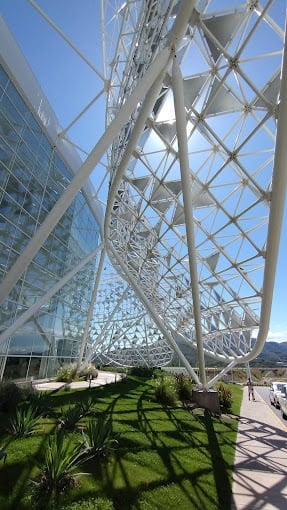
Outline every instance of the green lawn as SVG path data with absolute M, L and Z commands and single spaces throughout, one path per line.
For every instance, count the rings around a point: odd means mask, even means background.
M 164 407 L 153 400 L 153 381 L 130 376 L 126 381 L 85 390 L 58 391 L 50 395 L 50 403 L 57 414 L 70 405 L 94 396 L 96 413 L 110 412 L 112 416 L 113 434 L 118 441 L 116 449 L 105 458 L 88 460 L 81 468 L 82 475 L 78 478 L 78 484 L 61 497 L 58 504 L 53 503 L 52 508 L 95 510 L 194 510 L 229 510 L 231 499 L 231 477 L 234 458 L 239 409 L 242 396 L 241 388 L 235 385 L 231 386 L 233 397 L 233 416 L 214 417 L 200 409 L 190 411 L 180 407 Z M 0 444 L 7 452 L 7 461 L 0 460 L 0 510 L 12 509 L 23 510 L 34 508 L 34 497 L 30 495 L 33 487 L 32 481 L 39 472 L 35 462 L 40 459 L 46 440 L 56 426 L 56 418 L 41 418 L 39 429 L 31 437 L 15 439 L 6 433 L 5 415 L 2 415 Z M 81 439 L 81 432 L 65 432 L 72 449 Z M 99 506 L 89 505 L 89 498 L 103 498 Z M 81 504 L 67 505 L 85 499 L 85 505 Z M 104 499 L 111 501 L 110 506 L 104 506 Z M 40 503 L 38 508 L 48 508 L 47 504 Z M 93 418 L 85 418 L 79 423 L 84 426 L 87 419 Z

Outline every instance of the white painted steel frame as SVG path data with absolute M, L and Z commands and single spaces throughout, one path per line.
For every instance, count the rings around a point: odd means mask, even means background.
M 85 326 L 82 339 L 79 355 L 77 363 L 77 369 L 79 369 L 83 362 L 84 353 L 87 346 L 89 332 L 91 320 L 94 312 L 94 307 L 96 300 L 99 285 L 102 272 L 105 259 L 105 250 L 102 248 L 99 264 L 97 268 L 95 280 L 92 294 L 88 312 Z
M 148 300 L 145 295 L 142 291 L 141 288 L 132 277 L 132 274 L 126 274 L 127 279 L 131 286 L 131 287 L 135 289 L 136 293 L 142 302 L 157 326 L 160 331 L 162 331 L 168 344 L 170 345 L 179 358 L 183 365 L 186 369 L 188 373 L 199 386 L 203 385 L 199 378 L 197 374 L 188 361 L 178 346 L 174 338 L 172 333 L 165 325 L 162 317 L 160 317 L 154 309 L 152 305 Z M 123 271 L 125 273 L 125 268 L 120 257 L 119 257 L 114 248 L 110 247 L 109 251 L 114 260 L 116 260 Z
M 197 266 L 196 261 L 197 259 L 194 226 L 193 209 L 193 201 L 191 191 L 192 186 L 190 178 L 188 153 L 187 134 L 187 126 L 184 100 L 183 79 L 178 62 L 176 52 L 173 59 L 172 72 L 172 85 L 174 97 L 174 101 L 177 133 L 178 139 L 178 150 L 182 185 L 183 199 L 183 204 L 185 216 L 186 234 L 189 259 L 189 265 L 192 284 L 192 292 L 194 316 L 195 327 L 200 380 L 203 385 L 206 385 L 205 363 L 203 347 L 202 330 L 201 324 L 202 320 L 200 305 Z
M 97 337 L 93 343 L 93 346 L 90 353 L 89 353 L 85 359 L 85 363 L 90 363 L 92 360 L 94 355 L 95 355 L 97 347 L 102 343 L 103 343 L 103 337 L 107 331 L 109 326 L 110 321 L 112 321 L 116 315 L 122 304 L 125 299 L 126 299 L 128 291 L 128 287 L 126 287 L 126 288 L 119 300 L 118 300 L 116 305 L 113 311 L 109 316 L 109 319 L 101 330 L 100 334 Z
M 263 289 L 268 289 L 269 293 L 267 298 L 268 304 L 266 308 L 265 291 L 263 292 L 262 307 L 258 339 L 255 348 L 251 348 L 250 340 L 249 340 L 252 328 L 252 324 L 254 326 L 258 324 L 255 319 L 253 320 L 252 312 L 240 297 L 238 295 L 238 302 L 242 307 L 246 314 L 246 323 L 239 326 L 237 334 L 235 326 L 233 329 L 226 328 L 226 335 L 230 335 L 232 330 L 237 335 L 239 340 L 240 331 L 246 332 L 246 344 L 241 346 L 240 345 L 236 348 L 229 345 L 227 353 L 226 360 L 230 359 L 228 365 L 218 376 L 208 383 L 208 388 L 215 381 L 233 367 L 235 364 L 244 362 L 255 357 L 261 351 L 266 339 L 270 315 L 272 296 L 274 281 L 274 274 L 269 273 L 269 269 L 270 267 L 266 262 L 265 271 L 265 275 L 263 285 Z M 110 204 L 112 199 L 119 202 L 119 207 L 123 207 L 123 214 L 125 214 L 124 210 L 124 200 L 128 201 L 128 191 L 126 192 L 125 199 L 119 200 L 116 194 L 120 184 L 120 180 L 123 175 L 123 167 L 127 167 L 127 161 L 131 154 L 131 151 L 129 151 L 131 139 L 134 139 L 135 130 L 138 126 L 137 121 L 131 130 L 131 131 L 127 146 L 123 153 L 122 159 L 119 163 L 119 167 L 114 172 L 113 179 L 115 183 L 115 186 L 111 188 L 111 192 L 109 196 L 109 202 L 108 213 L 105 222 L 106 242 L 109 243 L 109 235 L 112 242 L 112 235 L 107 234 L 108 230 L 107 225 L 111 220 L 110 213 L 112 208 Z M 265 104 L 266 101 L 263 93 L 257 88 L 253 84 L 246 74 L 239 68 L 239 73 L 254 91 L 259 99 Z M 221 46 L 217 39 L 214 38 L 212 33 L 207 28 L 207 24 L 202 26 L 205 32 L 209 36 L 211 41 L 220 49 L 221 53 L 229 59 L 229 55 L 224 46 Z M 246 40 L 245 45 L 251 37 L 252 32 L 255 32 L 258 25 L 259 25 L 272 2 L 268 2 L 263 9 L 259 10 L 258 20 L 256 21 L 252 30 Z M 260 294 L 254 283 L 247 273 L 240 267 L 238 267 L 238 271 L 248 284 L 253 289 L 255 294 Z M 260 119 L 257 115 L 258 119 L 256 128 L 250 133 L 249 138 L 251 139 L 252 137 L 261 126 L 264 128 L 264 124 L 270 117 L 270 111 L 267 111 L 266 115 Z M 272 209 L 278 209 L 276 214 L 277 220 L 283 213 L 283 209 L 284 203 L 279 202 L 273 197 Z M 254 185 L 254 189 L 260 189 L 260 193 L 264 196 L 263 189 L 260 188 L 253 176 L 246 172 L 244 168 L 241 165 L 241 170 L 243 174 L 245 173 L 247 179 Z M 200 326 L 202 314 L 198 308 L 196 313 L 194 309 L 194 315 L 195 325 L 199 325 L 196 340 L 200 337 Z M 228 153 L 227 148 L 217 133 L 211 130 L 210 126 L 207 127 L 214 138 L 224 149 Z M 123 274 L 126 274 L 126 278 L 133 277 L 128 273 L 128 269 L 122 262 L 121 264 L 117 253 L 118 265 L 121 265 Z M 223 85 L 226 77 L 237 63 L 230 60 L 230 68 L 222 78 Z M 221 92 L 219 85 L 213 96 L 213 104 L 217 101 Z M 274 257 L 272 255 L 273 265 L 273 269 L 275 268 L 278 249 L 278 245 L 273 253 Z M 131 217 L 134 206 L 131 201 L 130 206 L 126 205 L 126 214 L 130 213 Z M 228 304 L 223 304 L 219 306 L 223 306 L 223 313 L 232 315 L 228 308 Z M 268 253 L 269 243 L 274 241 L 272 233 L 270 237 L 270 226 L 268 240 L 266 247 Z M 185 224 L 188 233 L 188 227 L 192 222 L 187 220 L 190 215 L 190 210 L 187 217 L 185 213 Z M 231 266 L 234 266 L 234 260 L 228 258 L 227 252 L 223 253 L 228 261 L 229 260 Z M 220 358 L 221 356 L 216 350 L 216 343 L 213 344 L 215 348 L 214 353 L 215 357 Z M 219 209 L 221 205 L 217 200 L 213 195 L 214 202 Z M 193 296 L 193 308 L 196 300 L 196 292 L 194 288 Z M 138 288 L 137 292 L 139 293 L 139 288 L 134 279 L 132 285 L 134 288 Z M 152 121 L 149 119 L 147 122 L 147 126 L 151 126 L 155 129 Z M 281 181 L 283 185 L 282 190 L 284 196 L 286 188 L 285 182 Z M 199 356 L 201 356 L 202 350 L 202 342 L 200 348 L 198 344 L 198 350 Z M 267 271 L 269 274 L 269 284 L 266 284 L 266 275 Z M 230 160 L 236 158 L 236 154 L 230 153 Z M 183 153 L 179 146 L 179 158 L 182 159 L 182 155 Z M 121 226 L 121 217 L 118 213 L 118 225 Z M 185 118 L 184 121 L 182 113 L 180 119 L 185 126 Z M 251 7 L 250 3 L 250 11 L 256 8 L 255 4 Z M 149 170 L 151 174 L 155 176 L 156 170 L 154 174 L 153 173 L 151 167 Z M 178 122 L 178 111 L 175 112 L 176 119 Z M 223 251 L 219 245 L 217 245 L 219 252 Z M 189 259 L 191 273 L 192 271 L 192 263 Z M 180 140 L 177 132 L 179 145 L 182 139 L 182 136 Z M 248 143 L 248 138 L 245 138 L 244 144 Z M 212 354 L 210 348 L 205 352 Z M 205 366 L 201 360 L 200 367 Z M 176 80 L 174 80 L 174 88 L 176 88 Z M 228 211 L 224 210 L 227 217 L 228 217 Z M 161 328 L 159 317 L 158 327 Z M 200 26 L 201 20 L 199 17 L 198 23 Z M 210 337 L 215 336 L 211 331 Z M 245 236 L 245 232 L 242 230 L 242 235 Z M 224 330 L 221 329 L 222 333 L 220 334 L 224 335 Z M 235 162 L 240 166 L 239 160 Z M 182 99 L 182 91 L 179 95 Z M 266 192 L 266 198 L 268 201 L 268 195 Z M 186 235 L 190 239 L 190 233 Z M 251 244 L 252 242 L 251 236 L 249 240 Z M 282 89 L 281 91 L 281 102 L 282 100 Z M 184 203 L 186 202 L 186 198 L 183 199 Z M 208 230 L 205 235 L 208 237 Z M 189 248 L 191 243 L 187 243 Z M 240 231 L 239 224 L 237 229 Z M 256 113 L 254 113 L 254 117 L 256 118 Z M 278 134 L 279 132 L 279 123 L 278 125 Z M 196 182 L 196 176 L 193 177 Z M 183 189 L 183 198 L 185 194 Z M 216 241 L 213 240 L 215 245 L 216 245 Z M 114 150 L 116 152 L 116 144 Z M 238 152 L 241 147 L 239 145 Z M 121 255 L 125 255 L 123 251 Z M 249 262 L 253 262 L 251 258 Z M 207 334 L 204 338 L 208 338 Z M 248 6 L 245 7 L 248 11 Z M 270 17 L 267 18 L 270 22 Z M 212 103 L 209 103 L 209 108 Z M 168 149 L 171 150 L 171 145 Z M 276 179 L 275 174 L 273 179 Z M 256 244 L 253 245 L 256 249 Z M 111 253 L 112 250 L 108 248 Z M 120 238 L 116 241 L 119 242 Z M 174 330 L 175 333 L 179 333 Z M 242 52 L 243 45 L 241 49 Z M 116 258 L 115 253 L 114 256 Z
M 245 356 L 244 361 L 249 362 L 260 354 L 264 346 L 268 333 L 273 295 L 276 270 L 279 249 L 287 187 L 287 156 L 286 145 L 287 123 L 287 20 L 286 18 L 285 33 L 285 39 L 281 81 L 280 94 L 280 103 L 278 109 L 278 114 L 277 129 L 272 188 L 272 193 L 274 198 L 271 203 L 268 233 L 266 248 L 266 260 L 264 274 L 264 280 L 262 292 L 262 303 L 260 323 L 257 340 L 253 350 L 249 355 Z
M 128 164 L 134 153 L 138 154 L 137 142 L 145 127 L 152 128 L 167 146 L 167 140 L 154 119 L 148 117 L 155 101 L 160 95 L 161 84 L 167 89 L 169 85 L 169 77 L 166 72 L 176 49 L 182 50 L 182 45 L 196 2 L 185 0 L 180 3 L 180 9 L 169 35 L 167 43 L 150 64 L 144 77 L 140 78 L 132 93 L 128 96 L 112 121 L 63 195 L 49 214 L 36 234 L 5 278 L 0 286 L 0 301 L 4 299 L 21 275 L 68 207 L 75 196 L 102 156 L 116 138 L 146 94 L 151 89 L 141 107 L 140 112 L 131 132 L 121 160 L 112 177 L 107 206 L 104 231 L 107 250 L 119 271 L 134 289 L 167 341 L 177 353 L 185 366 L 196 382 L 208 388 L 237 363 L 248 362 L 260 353 L 264 345 L 268 331 L 277 258 L 286 190 L 286 152 L 284 144 L 287 127 L 286 39 L 285 45 L 278 117 L 272 195 L 265 264 L 258 338 L 254 348 L 247 345 L 246 349 L 239 345 L 237 352 L 232 343 L 228 346 L 226 358 L 228 364 L 221 373 L 206 384 L 204 365 L 204 352 L 210 353 L 219 360 L 222 354 L 217 348 L 217 340 L 212 341 L 212 333 L 206 333 L 204 338 L 210 342 L 208 348 L 204 347 L 202 331 L 202 312 L 199 300 L 198 279 L 196 261 L 196 245 L 194 239 L 193 226 L 197 226 L 192 214 L 193 206 L 193 198 L 188 183 L 188 178 L 192 178 L 197 185 L 201 184 L 192 172 L 188 175 L 187 138 L 183 85 L 179 70 L 175 63 L 172 79 L 175 102 L 175 115 L 177 123 L 178 154 L 181 164 L 183 191 L 183 200 L 189 257 L 189 264 L 192 287 L 193 308 L 196 336 L 191 342 L 196 343 L 199 357 L 200 375 L 199 379 L 179 349 L 175 341 L 176 336 L 180 337 L 181 333 L 171 324 L 166 325 L 164 317 L 157 313 L 133 275 L 127 272 L 127 267 L 111 242 L 112 234 L 110 229 L 114 203 Z M 97 74 L 104 81 L 104 87 L 91 102 L 59 136 L 63 136 L 91 105 L 106 91 L 112 96 L 112 85 L 106 75 L 108 66 L 106 61 L 104 76 L 100 73 L 37 5 L 34 0 L 28 0 L 32 5 L 70 46 Z M 265 92 L 256 88 L 245 72 L 230 61 L 230 65 L 217 88 L 214 86 L 212 99 L 206 104 L 204 112 L 213 107 L 216 112 L 216 103 L 220 102 L 220 93 L 226 93 L 225 79 L 232 71 L 232 64 L 238 75 L 238 79 L 243 78 L 261 101 L 266 104 Z M 226 48 L 211 31 L 212 20 L 217 21 L 216 13 L 211 18 L 198 16 L 196 11 L 195 21 L 213 50 L 212 44 L 229 62 L 230 56 Z M 218 142 L 218 150 L 228 151 L 226 140 L 221 138 L 203 118 L 196 118 L 196 110 L 192 105 L 188 117 L 189 129 L 195 130 L 199 126 L 206 137 L 211 136 Z M 271 17 L 266 14 L 272 2 L 265 2 L 265 7 L 258 6 L 258 18 L 245 43 L 249 40 L 264 16 L 281 38 L 282 33 Z M 254 176 L 249 173 L 241 166 L 242 173 L 250 182 L 256 191 L 263 193 Z M 259 120 L 249 138 L 261 127 L 270 116 L 268 110 L 262 118 L 254 112 L 254 119 Z M 239 266 L 237 270 L 254 291 L 254 296 L 258 291 L 256 284 Z M 239 339 L 240 332 L 249 332 L 252 328 L 252 316 L 248 322 L 234 330 Z M 219 211 L 220 205 L 228 218 L 228 212 L 211 190 L 210 195 Z M 214 244 L 230 263 L 231 268 L 234 262 L 215 239 Z M 231 313 L 227 305 L 222 301 L 217 304 L 223 314 Z M 238 302 L 249 316 L 249 309 L 239 295 Z M 177 154 L 171 142 L 168 148 L 171 154 Z M 225 289 L 224 277 L 219 274 L 218 279 Z M 156 182 L 156 169 L 151 168 L 150 172 Z M 230 160 L 237 157 L 236 153 L 230 153 Z M 104 33 L 104 19 L 102 15 L 101 24 Z M 102 1 L 102 13 L 106 3 Z M 82 347 L 84 348 L 86 341 L 84 336 Z M 239 99 L 232 95 L 235 102 Z M 177 258 L 178 265 L 182 262 Z M 227 327 L 226 335 L 230 334 Z M 93 306 L 89 309 L 91 315 Z M 101 341 L 98 336 L 97 344 Z
M 174 26 L 170 34 L 168 45 L 161 53 L 152 65 L 142 81 L 136 88 L 122 109 L 122 113 L 112 122 L 103 136 L 63 194 L 48 215 L 24 251 L 19 257 L 14 265 L 5 277 L 0 287 L 0 301 L 4 299 L 38 251 L 66 210 L 77 193 L 78 192 L 104 152 L 110 144 L 117 133 L 136 105 L 143 96 L 148 87 L 168 64 L 176 41 L 181 39 L 186 29 L 187 22 L 194 7 L 194 1 L 192 3 L 185 1 L 175 21 Z M 68 43 L 74 49 L 73 45 L 56 26 L 44 12 L 31 0 L 31 3 L 39 12 Z M 83 339 L 82 346 L 86 343 Z
M 157 76 L 165 65 L 170 55 L 170 51 L 168 48 L 160 54 L 142 80 L 127 101 L 119 114 L 109 126 L 84 163 L 69 185 L 49 213 L 25 249 L 12 267 L 6 275 L 0 286 L 0 303 L 2 302 L 18 280 L 34 257 L 65 212 L 78 192 L 82 187 L 85 181 L 89 176 L 110 144 L 132 112 L 137 104 L 143 97 L 147 89 Z

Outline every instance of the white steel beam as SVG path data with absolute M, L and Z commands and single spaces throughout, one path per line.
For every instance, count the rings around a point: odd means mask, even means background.
M 211 388 L 226 375 L 238 362 L 238 360 L 236 359 L 234 359 L 215 376 L 211 379 L 210 379 L 206 385 L 206 388 L 207 390 Z
M 101 72 L 94 66 L 76 46 L 72 42 L 59 28 L 51 19 L 38 5 L 34 0 L 28 0 L 28 1 L 35 10 L 48 22 L 51 26 L 65 41 L 75 52 L 97 75 L 100 78 L 105 82 L 105 79 Z
M 66 128 L 59 133 L 59 137 L 61 138 L 65 137 L 64 136 L 72 127 L 91 107 L 101 96 L 105 91 L 105 88 L 103 88 L 81 111 Z
M 186 125 L 186 115 L 184 101 L 183 81 L 181 72 L 178 63 L 177 58 L 175 53 L 173 60 L 172 73 L 172 85 L 174 97 L 174 103 L 178 144 L 178 153 L 180 165 L 185 220 L 187 243 L 189 258 L 189 265 L 191 281 L 191 285 L 193 304 L 193 311 L 195 324 L 197 351 L 199 366 L 199 375 L 202 385 L 205 386 L 206 382 L 205 364 L 203 346 L 200 305 L 197 266 L 197 258 L 194 227 L 192 191 L 192 182 L 189 168 L 189 164 Z
M 200 381 L 196 373 L 191 366 L 188 361 L 185 357 L 175 341 L 172 334 L 166 327 L 163 319 L 158 314 L 154 309 L 151 302 L 147 298 L 142 290 L 134 278 L 130 274 L 125 271 L 125 266 L 120 258 L 117 253 L 112 246 L 109 246 L 112 255 L 117 261 L 124 273 L 125 273 L 130 284 L 135 291 L 147 310 L 160 331 L 162 332 L 167 342 L 174 351 L 178 356 L 187 370 L 188 374 L 192 377 L 196 384 L 201 385 Z
M 257 357 L 261 352 L 263 348 L 268 334 L 272 303 L 276 270 L 282 226 L 287 186 L 287 157 L 286 144 L 287 122 L 287 19 L 286 17 L 284 54 L 283 57 L 279 107 L 278 112 L 277 132 L 276 139 L 272 188 L 272 195 L 274 198 L 271 202 L 267 241 L 266 246 L 266 261 L 264 271 L 264 277 L 262 293 L 262 302 L 260 318 L 260 324 L 256 343 L 250 354 L 244 357 L 244 362 L 248 362 Z
M 128 164 L 138 141 L 139 137 L 143 131 L 148 117 L 158 96 L 162 83 L 164 77 L 166 73 L 166 68 L 164 68 L 152 86 L 149 88 L 134 126 L 130 138 L 126 147 L 120 163 L 116 170 L 116 171 L 112 178 L 106 209 L 104 228 L 104 234 L 106 242 L 108 244 L 111 219 L 111 213 L 114 202 L 114 199 L 121 181 L 126 170 Z M 168 65 L 168 61 L 166 65 Z
M 88 363 L 92 360 L 93 356 L 95 353 L 95 348 L 101 341 L 103 337 L 103 336 L 109 327 L 112 320 L 115 315 L 119 309 L 122 303 L 126 297 L 129 289 L 129 287 L 127 286 L 119 300 L 118 300 L 114 309 L 110 315 L 104 326 L 101 331 L 98 335 L 94 343 L 93 344 L 91 351 L 87 357 L 86 358 L 86 363 Z
M 38 229 L 33 237 L 15 263 L 6 275 L 0 286 L 0 303 L 4 300 L 27 267 L 72 202 L 78 192 L 118 133 L 123 125 L 128 119 L 151 85 L 166 66 L 170 56 L 170 48 L 166 47 L 157 57 L 151 65 L 142 79 L 137 85 L 134 90 L 100 139 L 57 202 L 54 206 Z
M 96 300 L 98 288 L 102 272 L 102 270 L 105 258 L 105 250 L 103 249 L 101 253 L 100 261 L 97 270 L 97 272 L 90 303 L 88 312 L 84 331 L 79 355 L 77 363 L 77 370 L 79 370 L 83 360 L 83 356 L 87 343 L 89 329 L 94 310 L 94 305 Z

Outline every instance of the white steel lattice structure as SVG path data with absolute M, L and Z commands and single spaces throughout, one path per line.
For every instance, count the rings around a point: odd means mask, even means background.
M 253 358 L 261 349 L 266 337 L 275 260 L 270 255 L 276 247 L 283 202 L 274 192 L 281 179 L 283 201 L 285 189 L 286 161 L 274 171 L 274 152 L 279 105 L 284 27 L 271 17 L 274 2 L 250 2 L 215 12 L 222 2 L 161 2 L 151 1 L 127 3 L 121 15 L 121 27 L 115 48 L 108 100 L 108 122 L 113 120 L 136 85 L 145 79 L 145 73 L 157 62 L 152 83 L 146 83 L 147 95 L 134 111 L 113 143 L 109 160 L 112 174 L 111 187 L 105 223 L 106 242 L 110 257 L 123 275 L 136 289 L 160 328 L 167 328 L 172 338 L 181 337 L 192 343 L 198 350 L 201 383 L 205 383 L 203 351 L 232 364 Z M 260 328 L 256 347 L 251 346 L 251 334 L 253 328 Z M 277 141 L 277 163 L 284 148 Z M 280 108 L 284 108 L 284 89 L 283 85 Z M 267 232 L 270 218 L 274 225 Z M 169 51 L 168 58 L 163 57 L 167 47 Z M 173 20 L 179 20 L 180 29 Z M 173 34 L 178 28 L 181 34 Z
M 102 0 L 100 17 L 103 49 L 103 71 L 99 70 L 87 60 L 78 48 L 33 0 L 28 1 L 92 70 L 100 84 L 95 97 L 59 135 L 59 140 L 68 141 L 88 157 L 0 285 L 0 300 L 4 299 L 33 259 L 88 177 L 96 166 L 96 199 L 104 203 L 105 217 L 102 233 L 104 247 L 122 282 L 114 274 L 101 280 L 102 254 L 79 358 L 103 355 L 102 359 L 128 366 L 135 364 L 167 364 L 174 349 L 196 382 L 208 388 L 216 381 L 205 381 L 205 353 L 226 364 L 219 377 L 237 363 L 248 362 L 260 353 L 267 336 L 286 188 L 286 156 L 284 150 L 284 135 L 287 131 L 286 60 L 284 56 L 285 16 L 284 0 L 251 0 L 241 3 L 235 0 Z M 91 151 L 72 135 L 71 130 L 101 98 L 106 94 L 106 127 L 103 135 Z M 198 351 L 199 377 L 177 347 L 177 339 L 184 340 Z M 259 332 L 255 343 L 251 338 L 255 328 Z
M 99 363 L 116 365 L 128 367 L 132 366 L 155 367 L 167 365 L 171 362 L 174 353 L 167 343 L 163 335 L 156 326 L 131 288 L 119 275 L 106 266 L 98 290 L 94 313 L 90 325 L 90 336 L 92 340 L 85 361 L 95 360 Z

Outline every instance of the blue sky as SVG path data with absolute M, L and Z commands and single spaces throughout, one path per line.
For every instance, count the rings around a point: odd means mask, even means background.
M 0 0 L 0 11 L 27 59 L 35 75 L 39 81 L 62 126 L 66 127 L 81 110 L 101 89 L 103 85 L 101 80 L 71 49 L 36 11 L 32 7 L 27 0 Z M 102 72 L 101 42 L 99 0 L 38 0 L 38 4 L 53 20 L 94 65 Z M 285 211 L 274 293 L 269 335 L 268 340 L 287 341 L 287 271 L 286 267 L 287 255 L 287 205 Z M 105 117 L 104 94 L 100 99 L 83 119 L 70 133 L 73 139 L 78 139 L 87 152 L 93 147 L 103 132 Z M 278 16 L 284 15 L 286 7 L 286 0 L 275 0 L 274 7 L 278 9 Z M 241 3 L 231 0 L 226 5 Z M 221 1 L 220 7 L 225 0 Z

